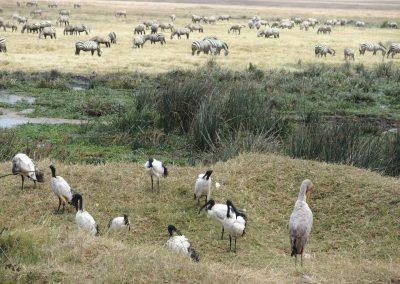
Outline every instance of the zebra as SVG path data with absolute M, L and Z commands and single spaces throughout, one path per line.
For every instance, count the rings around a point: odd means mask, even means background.
M 159 26 L 161 30 L 161 31 L 165 31 L 165 29 L 170 29 L 172 33 L 172 30 L 174 26 L 174 24 L 172 23 L 161 23 Z
M 142 23 L 145 27 L 146 29 L 146 30 L 150 28 L 154 23 L 158 23 L 157 22 L 156 20 L 151 21 L 147 20 Z
M 70 14 L 69 10 L 62 9 L 64 10 L 59 10 L 59 15 L 69 16 Z
M 278 26 L 279 28 L 283 29 L 287 28 L 288 29 L 292 29 L 294 26 L 295 25 L 293 21 L 281 21 Z
M 48 4 L 48 8 L 57 8 L 58 6 L 58 4 L 54 2 Z
M 116 17 L 122 17 L 126 18 L 127 14 L 127 12 L 125 11 L 117 11 L 115 14 Z
M 80 41 L 76 42 L 75 46 L 76 48 L 75 54 L 78 55 L 80 54 L 80 51 L 90 51 L 93 57 L 93 55 L 96 50 L 99 57 L 100 57 L 102 53 L 100 46 L 97 42 L 88 40 L 90 41 Z
M 67 35 L 69 33 L 71 35 L 73 35 L 74 31 L 74 26 L 68 25 L 69 26 L 65 26 L 64 31 L 63 33 L 65 34 L 63 35 Z
M 43 21 L 39 23 L 39 29 L 40 31 L 44 29 L 46 27 L 51 27 L 52 25 L 50 21 Z
M 100 36 L 95 36 L 88 40 L 90 41 L 94 41 L 98 43 L 100 47 L 100 44 L 104 44 L 108 49 L 111 45 L 109 38 L 105 38 Z
M 364 55 L 365 53 L 365 51 L 369 51 L 373 52 L 373 55 L 376 55 L 376 53 L 379 49 L 382 53 L 382 57 L 383 56 L 386 54 L 386 47 L 384 46 L 380 43 L 361 43 L 359 47 L 359 51 L 360 55 Z
M 152 34 L 154 34 L 158 32 L 159 23 L 158 25 L 158 23 L 153 23 L 150 28 Z
M 269 29 L 265 29 L 258 32 L 257 36 L 260 37 L 264 36 L 264 37 L 268 38 L 272 36 L 275 38 L 279 38 L 279 36 L 280 30 L 277 28 L 267 28 Z
M 133 44 L 133 48 L 143 48 L 143 46 L 145 42 L 145 40 L 143 36 L 138 36 L 134 37 L 132 42 Z M 149 36 L 148 34 L 147 36 Z
M 226 57 L 229 53 L 229 48 L 227 44 L 223 41 L 218 39 L 209 39 L 211 38 L 205 40 L 210 43 L 210 47 L 212 50 L 214 55 L 218 54 L 219 55 L 221 50 L 224 49 L 224 54 Z
M 228 21 L 232 18 L 231 17 L 230 15 L 221 15 L 217 17 L 217 20 L 220 21 L 226 21 L 224 20 Z
M 5 32 L 6 30 L 6 24 L 5 26 L 4 21 L 2 17 L 0 17 L 0 29 L 2 26 Z
M 308 31 L 309 25 L 310 27 L 310 22 L 306 20 L 304 21 L 299 24 L 300 30 L 301 30 L 305 29 L 303 30 Z
M 203 18 L 203 17 L 196 15 L 192 15 L 192 22 L 195 23 L 199 23 Z
M 335 19 L 328 19 L 330 20 L 326 20 L 324 24 L 326 26 L 333 26 L 334 24 L 337 20 Z
M 56 31 L 54 27 L 45 27 L 40 31 L 39 35 L 39 39 L 40 39 L 44 36 L 46 40 L 47 36 L 50 36 L 52 40 L 53 36 L 54 36 L 55 40 L 56 38 Z
M 349 48 L 345 48 L 344 51 L 344 56 L 346 61 L 352 59 L 354 62 L 355 58 L 355 53 L 353 49 Z
M 57 20 L 56 23 L 56 24 L 61 26 L 62 22 L 64 25 L 65 26 L 69 25 L 69 16 L 65 15 L 60 15 Z
M 206 40 L 201 40 L 197 41 L 193 41 L 192 44 L 192 55 L 194 55 L 197 51 L 197 55 L 199 55 L 201 51 L 202 52 L 205 54 L 207 54 L 209 53 L 211 49 L 211 45 L 210 41 Z
M 79 36 L 81 32 L 85 32 L 86 34 L 87 35 L 88 35 L 90 30 L 88 26 L 84 24 L 81 24 L 74 26 L 74 32 L 77 36 L 79 32 Z
M 109 38 L 111 43 L 114 44 L 118 43 L 117 42 L 117 36 L 115 32 L 110 32 L 108 35 Z
M 346 19 L 340 19 L 340 25 L 343 26 L 347 25 L 348 20 Z
M 184 27 L 187 28 L 191 31 L 189 32 L 193 32 L 194 30 L 198 30 L 197 31 L 202 33 L 204 32 L 203 27 L 202 25 L 198 24 L 190 24 Z
M 23 24 L 27 23 L 28 19 L 27 18 L 23 16 L 18 16 L 17 14 L 16 19 L 18 23 L 23 23 Z
M 37 7 L 38 5 L 37 1 L 30 1 L 26 2 L 26 7 L 30 7 L 35 6 Z
M 175 22 L 176 18 L 176 15 L 175 14 L 171 14 L 170 16 L 169 14 L 169 18 L 170 18 L 172 22 Z
M 355 27 L 364 27 L 365 26 L 365 22 L 361 21 L 356 21 L 355 25 L 357 26 Z
M 228 30 L 228 33 L 232 32 L 231 31 L 236 34 L 238 31 L 239 36 L 240 35 L 241 29 L 246 26 L 238 24 L 234 24 L 236 25 L 232 25 Z
M 158 33 L 154 34 L 144 35 L 143 38 L 145 42 L 149 39 L 151 44 L 155 44 L 156 42 L 160 42 L 162 46 L 165 42 L 166 43 L 165 39 L 165 35 L 161 33 Z
M 387 26 L 390 28 L 397 29 L 398 27 L 397 23 L 395 22 L 391 22 L 387 23 Z
M 187 39 L 189 39 L 189 37 L 190 29 L 186 28 L 174 28 L 172 31 L 170 38 L 170 39 L 174 39 L 173 38 L 176 34 L 180 40 L 181 36 L 182 35 L 186 35 Z
M 134 28 L 134 34 L 146 34 L 145 30 L 146 28 L 147 27 L 143 24 L 140 24 Z
M 207 17 L 202 17 L 202 21 L 205 23 L 211 24 L 215 24 L 217 20 L 215 16 L 211 16 Z
M 40 9 L 35 9 L 34 11 L 33 9 L 30 13 L 31 16 L 41 16 L 42 14 L 42 10 Z
M 317 33 L 317 34 L 321 33 L 326 34 L 326 33 L 330 34 L 331 32 L 331 27 L 329 26 L 324 25 L 326 26 L 322 26 L 318 28 Z
M 7 22 L 4 26 L 7 28 L 11 28 L 12 30 L 12 32 L 17 31 L 17 26 L 16 24 L 11 22 Z
M 28 22 L 24 24 L 21 30 L 21 33 L 24 33 L 25 30 L 27 30 L 27 33 L 38 33 L 40 29 L 40 24 L 38 23 L 30 23 Z
M 0 36 L 0 52 L 4 52 L 5 53 L 7 52 L 6 43 L 6 38 L 2 36 Z
M 387 59 L 389 56 L 390 53 L 392 58 L 393 58 L 396 53 L 400 53 L 400 43 L 392 43 L 389 47 L 387 54 Z
M 324 56 L 326 59 L 326 54 L 332 54 L 330 55 L 335 56 L 335 50 L 331 48 L 321 44 L 317 44 L 315 47 L 315 55 L 316 57 L 320 57 Z
M 295 24 L 299 25 L 300 24 L 304 21 L 303 20 L 301 17 L 295 17 L 293 20 Z
M 74 9 L 80 9 L 81 8 L 81 4 L 77 3 L 73 3 L 75 4 L 73 5 Z

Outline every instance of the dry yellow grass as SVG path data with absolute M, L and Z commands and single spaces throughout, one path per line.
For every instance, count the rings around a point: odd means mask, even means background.
M 400 279 L 399 247 L 400 213 L 398 206 L 400 200 L 398 179 L 380 176 L 376 173 L 347 166 L 331 165 L 317 162 L 291 159 L 274 155 L 243 154 L 232 160 L 215 164 L 213 178 L 222 184 L 221 189 L 214 192 L 213 197 L 219 203 L 230 197 L 238 207 L 247 209 L 249 220 L 246 236 L 238 241 L 238 253 L 228 252 L 229 240 L 217 240 L 221 230 L 206 217 L 204 212 L 198 216 L 196 203 L 193 199 L 193 189 L 196 176 L 205 167 L 182 167 L 170 166 L 170 177 L 161 181 L 160 193 L 151 193 L 149 177 L 144 173 L 142 164 L 70 165 L 57 162 L 58 174 L 64 177 L 84 198 L 84 206 L 100 224 L 102 233 L 101 237 L 93 237 L 77 232 L 74 221 L 75 213 L 72 207 L 68 208 L 63 216 L 54 214 L 58 201 L 50 188 L 49 160 L 40 161 L 39 165 L 46 170 L 46 182 L 36 189 L 29 180 L 25 191 L 20 191 L 20 177 L 1 178 L 0 215 L 0 226 L 7 229 L 0 235 L 0 244 L 8 250 L 9 258 L 22 269 L 18 273 L 0 266 L 0 282 L 17 280 L 22 283 L 29 281 L 35 282 L 98 283 L 173 283 L 296 283 L 302 275 L 308 275 L 318 283 L 384 283 Z M 288 220 L 298 193 L 299 183 L 306 177 L 313 180 L 316 190 L 311 205 L 314 215 L 314 225 L 306 252 L 311 257 L 305 260 L 304 267 L 296 270 L 290 254 L 287 230 Z M 168 236 L 166 228 L 169 223 L 175 224 L 191 241 L 200 254 L 200 263 L 193 263 L 188 259 L 169 253 L 164 246 Z M 127 234 L 107 235 L 106 228 L 108 220 L 124 212 L 130 215 L 133 230 Z M 0 163 L 0 173 L 8 173 L 11 169 L 11 163 Z
M 2 70 L 43 71 L 55 69 L 65 72 L 90 73 L 94 71 L 99 73 L 116 72 L 164 72 L 175 68 L 191 69 L 206 63 L 211 57 L 206 55 L 191 56 L 191 42 L 202 38 L 207 35 L 215 35 L 225 40 L 230 47 L 230 56 L 218 56 L 217 61 L 221 66 L 239 70 L 245 69 L 251 62 L 261 68 L 280 68 L 291 69 L 302 68 L 296 64 L 300 61 L 305 63 L 325 62 L 331 64 L 344 63 L 343 52 L 344 47 L 351 47 L 357 51 L 359 43 L 367 41 L 388 43 L 400 41 L 398 30 L 374 28 L 334 27 L 331 35 L 317 35 L 316 30 L 302 31 L 297 28 L 282 31 L 280 39 L 271 39 L 257 38 L 255 30 L 247 29 L 247 19 L 256 14 L 264 18 L 289 17 L 297 15 L 305 17 L 316 17 L 322 20 L 333 17 L 367 21 L 375 24 L 400 19 L 400 12 L 395 10 L 390 11 L 317 9 L 248 7 L 157 3 L 90 1 L 84 1 L 82 10 L 73 9 L 71 1 L 62 3 L 59 7 L 71 10 L 71 24 L 86 23 L 91 27 L 90 35 L 70 36 L 63 36 L 63 27 L 57 27 L 57 40 L 39 40 L 37 34 L 21 34 L 21 25 L 16 33 L 9 31 L 0 33 L 6 36 L 8 50 L 7 54 L 0 53 L 0 63 Z M 191 22 L 191 14 L 208 15 L 230 14 L 236 18 L 228 22 L 219 22 L 215 25 L 204 25 L 204 34 L 192 32 L 189 39 L 170 39 L 167 31 L 167 45 L 145 43 L 144 49 L 132 49 L 133 28 L 146 19 L 156 19 L 160 22 L 169 22 L 170 13 L 175 13 L 177 16 L 176 27 L 182 27 Z M 116 31 L 119 43 L 109 49 L 103 47 L 103 54 L 101 58 L 83 52 L 80 56 L 75 56 L 75 42 L 97 35 L 106 35 L 111 31 Z M 315 59 L 313 46 L 318 43 L 324 43 L 336 49 L 338 55 L 324 59 Z M 30 8 L 17 8 L 15 3 L 2 2 L 3 18 L 8 19 L 12 13 L 17 11 L 22 15 L 29 15 Z M 382 62 L 382 56 L 369 53 L 362 57 L 356 54 L 356 62 L 369 66 Z M 58 9 L 49 10 L 43 1 L 42 7 L 45 11 L 41 17 L 32 20 L 50 20 L 55 24 Z M 227 30 L 234 22 L 246 25 L 241 35 L 228 34 Z M 114 13 L 119 10 L 126 10 L 128 14 L 127 19 L 116 19 Z M 398 54 L 393 61 L 398 66 L 400 61 Z

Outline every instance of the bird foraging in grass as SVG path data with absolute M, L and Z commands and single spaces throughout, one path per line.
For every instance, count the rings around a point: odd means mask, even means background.
M 119 230 L 128 229 L 129 231 L 131 230 L 130 223 L 129 219 L 127 214 L 123 214 L 123 216 L 116 217 L 110 221 L 108 227 L 109 227 L 109 231 Z
M 167 177 L 168 175 L 168 171 L 167 167 L 164 166 L 162 162 L 150 157 L 146 163 L 145 164 L 145 169 L 146 173 L 150 175 L 151 179 L 152 191 L 153 189 L 153 179 L 156 178 L 157 180 L 157 186 L 159 191 L 159 180 L 161 176 Z
M 291 250 L 291 256 L 295 256 L 295 265 L 297 265 L 297 255 L 300 254 L 301 258 L 301 266 L 303 265 L 303 261 L 302 263 L 304 247 L 310 234 L 313 222 L 313 214 L 308 204 L 311 198 L 311 194 L 314 190 L 314 186 L 310 179 L 305 179 L 301 184 L 299 194 L 289 221 L 289 234 Z
M 198 176 L 195 183 L 194 194 L 194 199 L 197 199 L 198 206 L 200 203 L 200 198 L 203 196 L 207 197 L 206 198 L 205 202 L 206 204 L 209 199 L 210 201 L 211 193 L 211 188 L 212 184 L 211 175 L 213 172 L 213 170 L 207 170 L 206 172 L 199 175 Z
M 228 232 L 229 236 L 230 244 L 230 250 L 232 250 L 232 237 L 234 238 L 235 242 L 235 247 L 234 252 L 236 252 L 236 241 L 238 237 L 241 237 L 245 235 L 245 231 L 247 220 L 247 216 L 241 211 L 237 209 L 229 199 L 226 203 L 227 207 L 226 216 L 224 219 L 223 224 L 224 230 Z M 231 214 L 231 210 L 232 211 L 236 214 Z
M 98 236 L 100 232 L 99 231 L 99 227 L 98 225 L 92 216 L 85 210 L 83 210 L 83 205 L 82 196 L 79 194 L 75 194 L 72 201 L 77 211 L 76 216 L 76 223 L 79 230 L 83 230 L 91 234 L 91 235 L 95 235 Z
M 25 177 L 29 178 L 33 180 L 36 188 L 36 182 L 44 182 L 44 177 L 43 173 L 39 170 L 35 162 L 26 155 L 27 154 L 22 153 L 18 153 L 13 157 L 12 162 L 12 174 L 15 175 L 21 175 L 22 180 L 21 189 L 22 191 L 24 188 L 24 183 Z
M 197 251 L 192 247 L 188 239 L 183 235 L 181 233 L 174 225 L 168 225 L 168 230 L 170 237 L 168 240 L 166 244 L 167 248 L 174 252 L 184 255 L 188 256 L 193 260 L 197 262 L 199 261 L 199 255 Z M 175 236 L 173 235 L 174 231 L 177 235 Z

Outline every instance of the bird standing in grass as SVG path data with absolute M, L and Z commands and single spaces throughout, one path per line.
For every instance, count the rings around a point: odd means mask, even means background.
M 199 261 L 199 255 L 191 245 L 188 239 L 183 235 L 180 232 L 174 225 L 168 225 L 168 230 L 170 237 L 166 244 L 166 245 L 171 251 L 191 257 L 191 259 L 195 261 Z M 173 235 L 174 231 L 178 235 L 174 236 Z
M 247 216 L 242 212 L 236 209 L 231 200 L 227 200 L 226 204 L 227 206 L 226 216 L 224 219 L 223 224 L 224 230 L 228 232 L 229 236 L 230 244 L 230 250 L 232 250 L 231 245 L 232 247 L 232 237 L 234 238 L 235 242 L 235 247 L 234 251 L 236 252 L 236 241 L 238 237 L 241 237 L 245 235 L 245 231 L 247 220 Z M 231 214 L 231 210 L 235 213 L 236 214 Z
M 92 235 L 99 235 L 99 227 L 92 216 L 86 211 L 84 209 L 83 211 L 82 196 L 78 193 L 73 196 L 73 200 L 72 202 L 74 205 L 77 211 L 76 216 L 76 222 L 78 229 L 81 229 L 86 231 Z
M 301 183 L 299 194 L 289 221 L 289 232 L 291 251 L 291 256 L 295 256 L 295 265 L 297 265 L 297 255 L 300 254 L 301 256 L 301 267 L 302 265 L 302 259 L 304 248 L 310 234 L 313 222 L 313 214 L 311 210 L 308 205 L 311 195 L 314 190 L 313 183 L 308 178 Z
M 38 169 L 34 161 L 27 156 L 27 155 L 22 153 L 18 153 L 13 157 L 12 162 L 12 174 L 17 175 L 21 175 L 22 181 L 21 190 L 25 189 L 24 188 L 24 181 L 25 177 L 29 178 L 33 180 L 36 187 L 36 182 L 42 182 L 44 181 L 44 177 L 42 172 Z
M 200 174 L 196 180 L 195 184 L 194 193 L 194 199 L 196 199 L 197 197 L 198 205 L 200 204 L 200 198 L 203 196 L 207 197 L 206 198 L 205 202 L 207 203 L 208 200 L 210 200 L 211 194 L 211 188 L 212 184 L 211 175 L 213 172 L 213 170 L 207 170 L 204 174 Z
M 108 226 L 110 231 L 116 230 L 120 230 L 128 228 L 129 232 L 131 228 L 130 226 L 130 222 L 127 214 L 125 214 L 122 216 L 116 217 L 110 221 Z
M 54 165 L 50 165 L 50 167 L 52 174 L 51 183 L 52 189 L 56 196 L 58 197 L 59 201 L 57 212 L 59 212 L 62 203 L 63 207 L 61 212 L 64 213 L 65 204 L 67 203 L 72 205 L 72 201 L 75 194 L 69 185 L 65 180 L 64 178 L 60 176 L 56 176 L 56 169 Z
M 155 177 L 157 180 L 157 185 L 159 191 L 159 180 L 161 176 L 167 177 L 168 175 L 168 171 L 166 167 L 164 166 L 162 162 L 150 157 L 148 161 L 145 164 L 145 171 L 150 175 L 151 179 L 152 191 L 153 189 L 153 178 Z

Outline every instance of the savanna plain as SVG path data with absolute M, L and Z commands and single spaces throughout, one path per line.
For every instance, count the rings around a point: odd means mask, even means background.
M 70 24 L 86 23 L 90 28 L 90 35 L 63 35 L 63 27 L 56 26 L 57 39 L 39 39 L 37 35 L 11 31 L 0 32 L 7 40 L 7 53 L 0 53 L 0 98 L 12 95 L 25 98 L 14 103 L 0 99 L 0 114 L 23 115 L 28 118 L 69 119 L 75 124 L 26 124 L 0 130 L 0 175 L 11 173 L 11 158 L 20 151 L 35 158 L 45 174 L 45 182 L 34 186 L 31 180 L 25 181 L 25 190 L 20 190 L 20 176 L 0 177 L 0 283 L 7 283 L 313 283 L 400 283 L 400 195 L 398 178 L 400 173 L 400 54 L 393 58 L 367 52 L 363 57 L 357 53 L 361 42 L 379 42 L 388 47 L 391 42 L 400 42 L 400 29 L 388 29 L 386 23 L 400 20 L 400 10 L 385 8 L 397 2 L 387 0 L 379 8 L 343 9 L 328 1 L 328 7 L 297 7 L 295 3 L 276 7 L 250 5 L 213 5 L 206 3 L 152 3 L 121 1 L 81 1 L 81 9 L 73 9 L 73 2 L 60 2 L 57 9 L 47 8 L 48 2 L 39 1 L 43 16 L 29 17 L 31 9 L 9 1 L 0 1 L 1 16 L 8 21 L 13 13 L 28 16 L 32 21 L 49 20 L 55 23 L 60 9 L 70 9 Z M 219 240 L 221 228 L 210 220 L 193 199 L 195 177 L 209 168 L 213 169 L 212 181 L 221 183 L 221 188 L 213 188 L 212 197 L 218 204 L 230 199 L 240 208 L 245 209 L 249 219 L 245 236 L 237 240 L 237 253 L 229 251 L 229 239 Z M 143 49 L 132 48 L 133 28 L 145 20 L 170 21 L 169 14 L 176 14 L 175 27 L 182 27 L 190 23 L 192 15 L 232 15 L 232 20 L 203 25 L 204 33 L 192 32 L 189 39 L 170 39 L 167 31 L 165 45 L 145 43 Z M 301 181 L 310 178 L 315 186 L 310 205 L 314 215 L 314 224 L 306 247 L 303 266 L 295 265 L 290 253 L 288 223 Z M 64 214 L 56 214 L 58 199 L 51 190 L 49 165 L 57 165 L 57 174 L 64 177 L 75 190 L 83 195 L 85 208 L 96 220 L 100 227 L 100 236 L 91 236 L 77 230 L 75 223 L 75 209 L 68 205 Z M 323 23 L 327 18 L 348 19 L 348 26 L 333 26 L 331 34 L 317 34 L 317 28 L 282 30 L 279 39 L 257 37 L 257 30 L 247 28 L 248 19 L 255 15 L 272 22 L 278 18 L 313 17 Z M 167 251 L 167 224 L 175 224 L 201 255 L 198 263 Z M 75 42 L 97 35 L 106 36 L 111 30 L 117 34 L 117 43 L 103 50 L 102 57 L 84 52 L 75 56 Z M 230 55 L 191 55 L 191 42 L 212 35 L 222 39 L 229 45 Z M 149 177 L 144 171 L 144 164 L 150 155 L 162 160 L 169 169 L 169 177 L 160 179 L 160 191 L 152 191 Z M 132 231 L 109 233 L 107 227 L 109 220 L 124 213 L 129 214 Z M 336 55 L 316 59 L 313 48 L 319 42 L 336 49 Z M 342 52 L 347 46 L 356 50 L 355 61 L 345 62 Z M 236 23 L 245 25 L 240 35 L 228 33 L 228 28 Z M 127 12 L 127 18 L 115 18 L 115 13 L 122 10 Z M 353 24 L 358 20 L 366 22 L 365 28 Z

